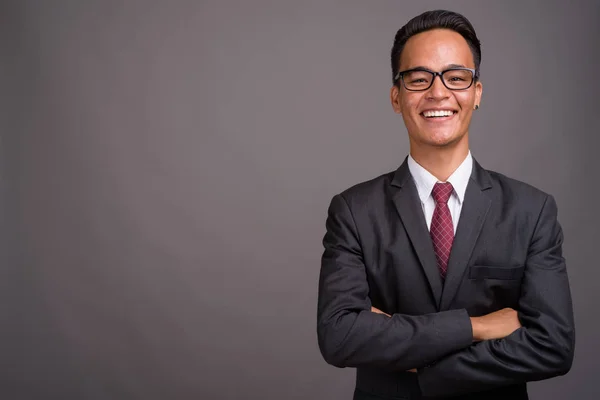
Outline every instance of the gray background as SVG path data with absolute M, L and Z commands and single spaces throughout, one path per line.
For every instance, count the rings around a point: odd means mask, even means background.
M 18 1 L 1 2 L 1 156 L 0 398 L 7 399 L 199 399 L 350 399 L 355 371 L 332 368 L 321 359 L 316 342 L 316 294 L 326 210 L 332 195 L 351 185 L 396 168 L 409 151 L 402 117 L 393 113 L 388 99 L 390 80 L 389 53 L 396 30 L 411 17 L 427 9 L 443 7 L 464 13 L 473 23 L 483 44 L 483 100 L 471 126 L 472 154 L 486 167 L 519 178 L 555 195 L 564 232 L 578 328 L 575 364 L 568 376 L 530 385 L 533 399 L 597 399 L 600 393 L 594 381 L 598 366 L 597 281 L 597 200 L 599 128 L 598 107 L 600 56 L 598 49 L 600 5 L 597 1 L 235 1 Z

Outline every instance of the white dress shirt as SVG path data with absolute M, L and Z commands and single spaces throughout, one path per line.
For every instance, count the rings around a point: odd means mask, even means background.
M 430 229 L 433 214 L 435 207 L 435 202 L 432 195 L 432 190 L 435 184 L 440 181 L 428 171 L 420 165 L 409 154 L 408 159 L 408 164 L 409 170 L 415 182 L 425 217 L 427 228 Z M 453 191 L 448 202 L 448 206 L 451 214 L 455 234 L 457 227 L 467 186 L 471 175 L 473 162 L 470 150 L 468 155 L 458 168 L 453 172 L 446 182 L 450 182 L 453 187 Z

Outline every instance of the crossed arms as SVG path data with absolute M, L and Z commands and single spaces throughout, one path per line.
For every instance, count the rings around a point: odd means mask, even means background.
M 338 367 L 372 367 L 398 371 L 417 370 L 421 390 L 425 396 L 455 395 L 548 378 L 567 373 L 571 366 L 574 350 L 574 328 L 569 287 L 565 264 L 562 254 L 562 232 L 556 218 L 557 210 L 553 197 L 548 196 L 541 210 L 529 248 L 517 310 L 505 309 L 480 317 L 471 318 L 465 309 L 452 310 L 416 316 L 400 314 L 387 315 L 372 307 L 358 233 L 348 204 L 340 194 L 333 198 L 329 209 L 319 285 L 318 318 L 317 330 L 320 351 L 327 362 Z

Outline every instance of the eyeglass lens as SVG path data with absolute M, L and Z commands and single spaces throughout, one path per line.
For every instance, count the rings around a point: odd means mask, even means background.
M 443 73 L 442 77 L 444 82 L 449 89 L 459 90 L 468 88 L 472 84 L 473 76 L 470 70 L 449 70 Z M 429 88 L 432 84 L 435 75 L 430 72 L 417 70 L 408 72 L 403 75 L 404 84 L 408 90 L 424 90 Z

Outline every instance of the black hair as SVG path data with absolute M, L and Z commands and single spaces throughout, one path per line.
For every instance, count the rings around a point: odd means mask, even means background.
M 479 40 L 472 25 L 467 18 L 460 14 L 455 12 L 444 10 L 434 10 L 425 12 L 413 18 L 401 28 L 396 33 L 393 46 L 391 52 L 391 57 L 392 77 L 396 77 L 399 69 L 400 57 L 406 43 L 412 36 L 427 31 L 435 29 L 448 29 L 456 32 L 464 38 L 470 47 L 473 57 L 476 71 L 475 75 L 475 79 L 479 79 L 479 71 L 481 60 L 481 45 Z M 394 84 L 398 83 L 394 79 Z

